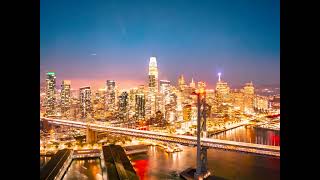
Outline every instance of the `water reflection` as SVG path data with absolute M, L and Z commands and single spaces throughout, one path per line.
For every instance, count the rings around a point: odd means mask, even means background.
M 245 142 L 252 143 L 270 145 L 276 146 L 280 146 L 280 132 L 278 131 L 269 130 L 252 128 L 246 128 L 243 126 L 237 128 L 229 130 L 225 132 L 220 133 L 216 135 L 213 135 L 212 138 L 235 141 Z
M 266 180 L 275 180 L 280 179 L 280 160 L 274 158 L 236 152 L 226 151 L 215 149 L 208 149 L 208 168 L 214 175 L 228 179 L 249 180 L 253 179 Z M 165 152 L 162 148 L 154 146 L 150 146 L 147 154 L 134 155 L 130 157 L 134 167 L 137 173 L 142 180 L 174 179 L 181 179 L 176 174 L 190 167 L 196 167 L 196 148 L 188 147 L 183 147 L 183 152 L 169 153 Z M 262 144 L 273 145 L 280 146 L 280 133 L 275 131 L 260 129 L 247 129 L 244 127 L 240 127 L 219 134 L 214 136 L 214 138 L 236 141 L 248 142 Z
M 253 155 L 213 149 L 208 149 L 208 167 L 214 175 L 228 179 L 243 179 L 248 180 L 252 179 L 267 180 L 274 179 L 272 180 L 280 179 L 280 160 L 272 158 Z M 183 151 L 169 154 L 160 147 L 150 146 L 147 154 L 134 155 L 130 157 L 134 167 L 139 177 L 143 180 L 174 179 L 180 180 L 181 178 L 176 176 L 176 174 L 190 167 L 196 167 L 196 148 L 188 147 L 183 147 Z
M 64 177 L 63 176 L 63 180 L 76 180 L 80 179 L 97 180 L 102 180 L 102 173 L 100 163 L 100 159 L 98 158 L 94 158 L 96 159 L 85 159 L 81 160 L 79 159 L 73 160 Z
M 275 180 L 280 179 L 280 160 L 274 158 L 236 152 L 217 150 L 219 149 L 208 149 L 208 168 L 214 175 L 228 179 L 247 180 L 271 180 L 269 179 Z M 168 153 L 162 148 L 155 146 L 149 146 L 148 152 L 144 154 L 137 154 L 129 157 L 137 173 L 141 180 L 157 180 L 161 179 L 174 180 L 179 180 L 182 179 L 176 175 L 189 167 L 196 167 L 196 148 L 188 147 L 182 147 L 184 151 L 173 153 Z M 260 129 L 247 129 L 244 127 L 240 127 L 215 135 L 215 138 L 237 141 L 274 145 L 280 145 L 280 132 Z M 73 180 L 80 179 L 102 179 L 102 175 L 100 163 L 100 159 L 88 159 L 84 160 L 74 160 L 63 179 Z
M 47 162 L 52 158 L 48 156 L 40 156 L 40 169 L 41 169 L 47 164 L 45 163 L 49 163 Z

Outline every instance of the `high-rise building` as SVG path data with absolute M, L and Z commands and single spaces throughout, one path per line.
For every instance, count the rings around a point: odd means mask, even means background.
M 103 120 L 105 119 L 106 101 L 106 89 L 97 89 L 99 90 L 95 92 L 95 98 L 93 102 L 94 102 L 93 108 L 94 118 L 97 119 Z
M 269 101 L 268 97 L 264 96 L 260 96 L 256 95 L 254 98 L 254 109 L 258 111 L 267 112 L 269 109 Z
M 211 105 L 213 105 L 215 96 L 215 93 L 213 89 L 206 89 L 206 102 Z
M 254 91 L 255 93 L 254 87 L 252 82 L 248 83 L 246 83 L 243 89 L 244 99 L 244 111 L 249 112 L 253 112 L 253 107 L 254 95 Z
M 236 90 L 233 90 L 231 94 L 232 94 L 232 104 L 235 108 L 241 110 L 239 111 L 244 111 L 244 97 L 243 92 L 240 91 L 235 89 Z
M 61 112 L 63 116 L 69 116 L 70 112 L 71 102 L 71 81 L 69 80 L 63 80 L 61 86 Z
M 180 75 L 178 79 L 178 86 L 180 91 L 183 91 L 185 87 L 185 83 L 184 76 L 182 75 Z
M 191 112 L 192 114 L 192 106 L 190 105 L 185 105 L 183 108 L 183 120 L 186 121 L 190 121 L 192 116 Z
M 81 118 L 86 118 L 90 116 L 91 116 L 92 111 L 91 96 L 91 90 L 89 86 L 84 87 L 80 88 L 80 104 Z
M 146 93 L 145 90 L 145 85 L 139 85 L 137 91 L 138 93 L 142 93 L 145 94 Z
M 199 81 L 198 84 L 198 89 L 199 91 L 203 91 L 204 93 L 206 86 L 205 82 L 201 81 Z
M 194 89 L 196 88 L 195 81 L 194 83 L 193 77 L 192 79 L 189 86 Z
M 176 92 L 176 97 L 177 95 L 176 101 L 176 105 L 175 110 L 176 108 L 176 113 L 175 115 L 177 119 L 176 120 L 181 122 L 183 119 L 183 109 L 182 104 L 183 100 L 183 96 L 181 91 L 177 91 L 179 92 Z
M 158 103 L 159 107 L 158 109 L 163 113 L 165 112 L 165 105 L 170 103 L 170 81 L 166 80 L 160 80 L 160 94 L 158 99 Z
M 81 110 L 80 105 L 79 94 L 77 98 L 72 98 L 71 103 L 70 113 L 71 117 L 76 118 L 80 118 L 81 116 Z
M 172 123 L 176 121 L 177 119 L 176 115 L 177 113 L 177 104 L 178 106 L 177 100 L 178 98 L 176 94 L 175 93 L 171 93 L 169 97 L 170 101 L 169 101 L 170 103 L 165 105 L 165 118 L 166 122 L 168 122 Z
M 150 57 L 149 66 L 149 91 L 158 92 L 158 71 L 156 57 Z
M 156 98 L 157 100 L 158 88 L 158 73 L 156 57 L 151 57 L 149 63 L 149 85 L 147 99 L 146 115 L 148 118 L 154 116 L 157 109 Z
M 134 116 L 135 112 L 135 99 L 136 95 L 138 92 L 138 88 L 133 88 L 129 90 L 128 98 L 129 102 L 129 118 L 132 118 Z
M 219 103 L 224 103 L 228 101 L 230 97 L 229 98 L 230 93 L 230 89 L 227 83 L 227 82 L 222 81 L 221 78 L 221 73 L 218 74 L 219 77 L 218 82 L 216 84 L 216 99 L 217 99 Z
M 123 91 L 119 97 L 119 116 L 122 121 L 124 121 L 128 120 L 128 118 L 129 112 L 128 114 L 129 107 L 129 103 L 128 94 L 125 90 L 124 93 Z
M 55 115 L 55 102 L 56 100 L 55 95 L 56 81 L 56 77 L 54 72 L 47 72 L 46 83 L 46 114 L 49 115 Z
M 106 89 L 98 89 L 97 95 L 96 97 L 98 100 L 99 105 L 102 106 L 102 109 L 105 110 L 106 100 Z
M 135 96 L 135 116 L 139 119 L 143 119 L 145 116 L 145 95 L 141 93 L 137 94 Z
M 170 81 L 166 80 L 160 80 L 160 84 L 159 82 L 160 88 L 160 92 L 161 94 L 165 94 L 169 92 L 170 90 Z
M 114 80 L 107 80 L 106 85 L 106 91 L 107 99 L 106 97 L 107 109 L 110 111 L 115 111 L 116 105 L 116 84 Z
M 160 127 L 162 127 L 166 125 L 166 124 L 163 113 L 161 111 L 157 111 L 156 114 L 155 118 L 155 122 L 152 124 Z

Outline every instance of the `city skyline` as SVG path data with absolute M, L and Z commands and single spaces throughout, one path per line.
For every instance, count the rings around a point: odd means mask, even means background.
M 99 88 L 103 87 L 107 79 L 114 79 L 120 87 L 125 88 L 135 87 L 141 84 L 147 84 L 148 60 L 151 56 L 157 57 L 159 72 L 159 80 L 170 80 L 173 84 L 177 84 L 178 76 L 183 74 L 187 83 L 193 78 L 195 82 L 202 81 L 207 82 L 209 88 L 213 88 L 218 79 L 217 73 L 222 71 L 222 79 L 226 81 L 232 86 L 240 86 L 247 82 L 253 81 L 254 85 L 280 84 L 280 53 L 279 2 L 248 2 L 244 3 L 232 2 L 202 1 L 198 3 L 175 1 L 164 1 L 151 4 L 140 0 L 135 5 L 129 2 L 121 3 L 110 1 L 99 3 L 90 4 L 79 1 L 77 8 L 69 7 L 68 2 L 58 3 L 60 2 L 51 3 L 43 1 L 40 8 L 41 18 L 41 64 L 40 69 L 41 82 L 44 82 L 45 73 L 49 71 L 56 72 L 58 86 L 64 80 L 71 80 L 73 89 L 77 89 L 82 86 L 90 86 L 94 88 Z
M 67 78 L 63 79 L 58 77 L 54 77 L 57 79 L 60 79 L 60 82 L 56 80 L 56 89 L 62 90 L 63 89 L 59 86 L 65 82 L 63 81 L 68 81 L 68 82 L 73 85 L 71 86 L 71 90 L 78 90 L 82 88 L 83 87 L 90 87 L 94 90 L 104 89 L 107 88 L 106 83 L 106 82 L 110 80 L 105 79 L 99 80 L 87 80 L 83 79 L 79 81 L 75 81 L 76 82 L 74 85 L 74 81 Z M 149 81 L 147 75 L 145 80 L 138 81 L 126 80 L 121 81 L 115 80 L 114 80 L 117 84 L 115 85 L 119 88 L 123 90 L 128 90 L 133 88 L 137 88 L 142 85 L 146 87 L 147 89 Z M 216 75 L 215 79 L 216 81 L 214 83 L 210 84 L 204 81 L 195 79 L 196 78 L 191 77 L 191 79 L 186 79 L 185 82 L 187 84 L 194 83 L 196 84 L 201 82 L 205 82 L 206 84 L 206 89 L 212 89 L 216 88 L 216 83 L 220 81 L 229 82 L 223 78 L 223 74 L 220 72 Z M 240 83 L 234 84 L 230 84 L 230 87 L 234 89 L 238 89 L 243 87 L 247 83 L 252 83 L 252 80 L 248 80 L 241 84 Z M 185 77 L 185 75 L 184 74 L 180 74 L 177 78 L 173 80 L 167 79 L 158 79 L 157 82 L 164 81 L 174 82 L 174 86 L 175 85 L 179 86 L 178 78 L 182 77 L 181 76 Z M 275 83 L 277 84 L 255 84 L 256 87 L 263 87 L 268 86 L 273 88 L 275 87 L 279 88 L 280 87 L 280 83 Z M 41 81 L 40 81 L 42 87 L 44 87 L 45 83 L 45 79 Z M 47 71 L 46 74 L 49 73 L 49 74 L 53 73 L 57 76 L 56 72 L 52 71 Z

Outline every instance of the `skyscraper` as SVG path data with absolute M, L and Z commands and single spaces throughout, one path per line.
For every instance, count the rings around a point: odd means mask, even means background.
M 198 84 L 198 90 L 203 91 L 205 90 L 206 86 L 205 82 L 201 81 L 199 81 Z
M 178 86 L 180 91 L 183 91 L 185 87 L 185 83 L 184 76 L 182 75 L 180 75 L 178 79 Z
M 186 121 L 190 121 L 191 120 L 192 106 L 190 105 L 185 105 L 183 108 L 183 120 Z
M 254 96 L 254 87 L 252 82 L 248 83 L 246 83 L 243 89 L 244 99 L 244 110 L 247 112 L 253 112 L 253 108 Z
M 95 100 L 92 102 L 94 102 L 93 107 L 94 118 L 97 119 L 101 119 L 99 120 L 103 119 L 104 121 L 105 117 L 105 113 L 106 99 L 105 101 L 106 97 L 106 90 L 104 89 L 98 89 L 98 91 L 96 91 L 95 96 Z
M 56 77 L 54 72 L 47 72 L 46 83 L 46 114 L 49 115 L 54 115 L 55 113 L 55 102 L 56 100 L 55 95 Z
M 160 110 L 163 114 L 165 111 L 165 105 L 170 103 L 170 81 L 166 80 L 160 80 L 159 87 L 160 85 L 160 95 L 158 101 L 159 108 L 157 109 Z
M 149 63 L 149 86 L 147 98 L 147 102 L 146 115 L 148 118 L 154 115 L 157 109 L 156 98 L 157 100 L 158 86 L 158 73 L 156 57 L 151 57 Z
M 160 80 L 159 87 L 160 85 L 160 93 L 163 94 L 167 94 L 169 92 L 170 88 L 170 81 L 166 80 Z
M 135 112 L 135 105 L 136 99 L 135 101 L 136 95 L 138 92 L 138 88 L 133 88 L 131 89 L 130 89 L 129 93 L 128 97 L 129 95 L 129 118 L 132 118 L 134 116 Z
M 193 77 L 189 86 L 194 89 L 196 88 L 196 86 L 194 82 Z
M 80 88 L 80 104 L 81 118 L 85 118 L 89 116 L 89 114 L 90 116 L 92 111 L 91 98 L 91 90 L 89 86 L 84 87 Z
M 150 57 L 149 66 L 149 91 L 158 92 L 158 73 L 156 57 Z
M 269 101 L 268 97 L 264 96 L 255 95 L 254 98 L 254 103 L 253 105 L 255 110 L 265 112 L 267 112 L 269 108 Z
M 236 110 L 237 108 L 241 111 L 244 111 L 244 99 L 243 92 L 240 91 L 235 89 L 235 90 L 232 91 L 232 103 L 235 108 L 236 106 Z
M 128 118 L 129 103 L 128 94 L 125 90 L 124 93 L 123 91 L 119 97 L 119 116 L 122 121 L 126 121 Z
M 219 77 L 218 82 L 216 84 L 216 97 L 220 103 L 223 103 L 228 101 L 229 97 L 230 89 L 227 82 L 222 81 L 221 78 L 221 73 L 218 74 Z
M 138 94 L 136 94 L 135 97 L 135 116 L 139 119 L 143 119 L 145 116 L 145 95 L 140 93 Z
M 107 85 L 106 89 L 107 99 L 106 97 L 107 103 L 107 109 L 110 111 L 115 111 L 116 105 L 115 107 L 116 103 L 116 99 L 115 101 L 116 96 L 115 87 L 115 81 L 113 80 L 107 80 L 106 86 Z
M 63 116 L 68 116 L 70 114 L 71 100 L 71 81 L 69 80 L 63 80 L 61 86 L 61 111 Z

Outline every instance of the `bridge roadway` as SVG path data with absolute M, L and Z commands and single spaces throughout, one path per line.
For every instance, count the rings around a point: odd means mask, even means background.
M 116 127 L 107 126 L 99 124 L 81 122 L 77 121 L 63 120 L 59 119 L 45 118 L 40 118 L 40 120 L 47 120 L 48 122 L 53 124 L 69 126 L 77 128 L 88 128 L 98 132 L 109 132 L 124 135 L 142 138 L 155 140 L 173 143 L 176 143 L 184 145 L 190 145 L 195 146 L 197 145 L 197 141 L 196 137 L 183 135 L 177 135 L 165 133 L 148 131 L 132 129 Z M 258 144 L 230 141 L 217 139 L 207 138 L 201 138 L 201 146 L 212 148 L 227 150 L 256 154 L 260 155 L 264 155 L 276 157 L 280 157 L 280 146 L 273 146 Z

